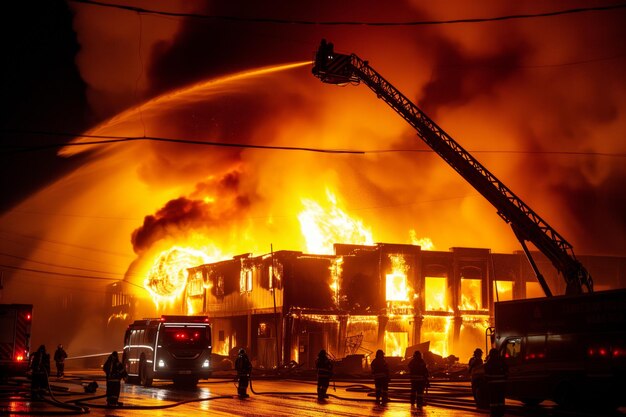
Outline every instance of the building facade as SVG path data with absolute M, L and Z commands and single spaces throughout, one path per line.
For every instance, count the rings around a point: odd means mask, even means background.
M 485 346 L 485 330 L 492 322 L 493 302 L 544 296 L 524 253 L 494 254 L 489 249 L 469 248 L 453 248 L 448 251 L 422 251 L 419 246 L 381 243 L 373 246 L 336 244 L 334 255 L 313 255 L 290 251 L 280 251 L 260 256 L 245 254 L 223 261 L 190 268 L 187 285 L 181 304 L 181 314 L 207 314 L 212 320 L 214 352 L 226 355 L 241 347 L 247 348 L 257 367 L 270 368 L 293 361 L 311 368 L 320 349 L 325 349 L 337 359 L 360 353 L 366 356 L 382 348 L 388 357 L 404 357 L 412 346 L 428 342 L 430 351 L 445 357 L 452 354 L 466 360 L 477 346 Z M 590 270 L 597 290 L 626 287 L 626 258 L 582 256 L 580 260 Z M 554 294 L 564 294 L 565 284 L 545 257 L 536 252 L 534 258 Z

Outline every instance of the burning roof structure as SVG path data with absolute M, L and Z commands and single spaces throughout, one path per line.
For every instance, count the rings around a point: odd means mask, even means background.
M 485 331 L 492 321 L 493 302 L 543 296 L 523 253 L 499 254 L 481 248 L 453 248 L 448 251 L 428 251 L 416 245 L 379 243 L 371 245 L 335 244 L 333 255 L 315 255 L 283 250 L 259 256 L 244 254 L 222 261 L 202 264 L 188 268 L 183 290 L 167 308 L 173 313 L 209 315 L 213 324 L 213 352 L 225 355 L 240 347 L 248 348 L 257 366 L 271 369 L 282 363 L 294 362 L 311 368 L 320 349 L 325 349 L 337 359 L 361 354 L 366 358 L 377 349 L 383 349 L 389 357 L 404 358 L 413 345 L 427 343 L 431 352 L 441 356 L 470 357 L 475 348 L 485 344 Z M 620 276 L 619 271 L 626 260 L 621 258 L 584 257 L 592 272 L 603 268 L 606 276 Z M 563 285 L 555 272 L 547 275 L 548 282 L 556 288 Z M 623 283 L 598 281 L 601 287 Z M 539 260 L 547 267 L 550 261 L 537 254 Z

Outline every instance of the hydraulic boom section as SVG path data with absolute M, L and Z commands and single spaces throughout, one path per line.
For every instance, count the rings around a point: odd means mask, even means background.
M 572 246 L 501 182 L 405 96 L 360 58 L 353 54 L 349 55 L 335 53 L 333 44 L 323 39 L 318 49 L 312 73 L 323 82 L 333 84 L 356 84 L 363 82 L 410 124 L 415 128 L 419 137 L 494 206 L 501 218 L 510 225 L 521 244 L 546 295 L 552 296 L 550 289 L 531 256 L 525 242 L 529 241 L 547 256 L 566 281 L 566 294 L 582 294 L 584 286 L 588 292 L 593 292 L 593 282 L 591 276 L 574 255 Z

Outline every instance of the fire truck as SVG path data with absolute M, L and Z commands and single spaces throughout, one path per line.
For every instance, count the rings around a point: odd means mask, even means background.
M 363 83 L 410 124 L 424 142 L 494 206 L 498 214 L 513 230 L 546 297 L 495 303 L 494 316 L 495 328 L 488 329 L 488 343 L 499 351 L 509 366 L 506 397 L 518 399 L 530 404 L 537 404 L 546 399 L 554 400 L 563 405 L 573 405 L 585 400 L 598 401 L 612 405 L 621 405 L 625 402 L 626 348 L 626 290 L 594 292 L 592 277 L 575 256 L 571 245 L 565 239 L 411 101 L 370 66 L 368 62 L 353 54 L 335 53 L 333 44 L 323 39 L 315 55 L 313 75 L 325 83 L 340 85 Z M 565 295 L 553 296 L 526 243 L 531 243 L 549 259 L 566 284 Z M 480 369 L 472 379 L 477 405 L 484 406 L 489 394 Z
M 0 375 L 25 375 L 28 369 L 29 359 L 32 317 L 33 305 L 27 304 L 0 304 Z
M 208 378 L 211 374 L 210 364 L 212 348 L 211 343 L 211 330 L 208 317 L 204 316 L 184 316 L 164 315 L 159 318 L 137 320 L 130 324 L 124 335 L 124 348 L 122 361 L 129 376 L 129 382 L 147 386 L 151 386 L 154 379 L 172 379 L 175 384 L 190 385 L 195 385 L 200 378 Z

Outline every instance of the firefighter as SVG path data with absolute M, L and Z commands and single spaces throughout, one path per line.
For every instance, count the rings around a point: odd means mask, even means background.
M 371 371 L 374 378 L 376 402 L 378 404 L 382 399 L 382 405 L 389 401 L 388 395 L 389 373 L 388 363 L 385 360 L 383 351 L 379 349 L 376 353 L 375 359 L 370 363 Z
M 485 376 L 487 380 L 490 406 L 490 417 L 501 417 L 504 415 L 505 407 L 505 398 L 506 380 L 508 368 L 504 360 L 499 354 L 498 349 L 490 349 L 484 368 Z
M 483 352 L 480 348 L 476 348 L 474 352 L 472 357 L 468 360 L 468 374 L 470 378 L 471 382 L 471 388 L 474 399 L 478 404 L 477 392 L 478 386 L 477 387 L 478 381 L 472 373 L 477 369 L 482 365 L 483 365 L 483 361 L 482 356 Z
M 319 353 L 315 363 L 317 370 L 317 390 L 318 400 L 328 398 L 327 391 L 333 372 L 333 365 L 332 361 L 328 358 L 327 353 L 323 348 Z
M 411 391 L 410 398 L 411 406 L 416 405 L 421 408 L 424 404 L 424 392 L 426 387 L 429 386 L 429 372 L 425 362 L 422 358 L 422 355 L 420 351 L 415 351 L 411 360 L 408 364 L 408 368 L 411 382 Z
M 124 365 L 120 362 L 117 351 L 113 351 L 109 356 L 103 366 L 103 369 L 106 375 L 106 389 L 107 405 L 112 407 L 117 406 L 121 406 L 124 404 L 119 401 L 121 386 L 121 380 L 126 379 L 127 375 Z
M 66 352 L 63 348 L 62 344 L 59 344 L 56 351 L 55 350 L 54 359 L 55 363 L 57 372 L 56 376 L 58 377 L 56 378 L 63 378 L 64 376 L 64 362 L 67 357 L 68 356 Z
M 249 382 L 250 376 L 252 369 L 252 365 L 245 351 L 242 347 L 239 351 L 238 357 L 235 362 L 235 368 L 237 372 L 238 386 L 238 394 L 239 398 L 248 398 L 247 389 Z
M 483 360 L 482 358 L 483 352 L 480 348 L 476 348 L 474 352 L 472 357 L 469 359 L 468 364 L 468 374 L 471 376 L 473 370 L 483 364 Z
M 46 388 L 48 388 L 48 377 L 50 373 L 50 355 L 46 352 L 45 345 L 41 345 L 38 349 L 32 356 L 30 367 L 32 373 L 31 378 L 31 391 L 32 399 L 42 399 Z

